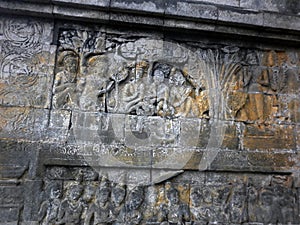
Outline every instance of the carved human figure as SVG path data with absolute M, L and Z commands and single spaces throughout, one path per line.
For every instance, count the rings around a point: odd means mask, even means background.
M 239 186 L 235 187 L 233 192 L 231 196 L 229 207 L 229 220 L 232 222 L 237 223 L 241 223 L 246 220 L 245 216 L 246 216 L 245 210 L 246 196 L 244 191 L 244 187 L 241 185 L 237 185 Z
M 200 222 L 207 223 L 208 223 L 210 215 L 210 211 L 209 209 L 203 201 L 203 195 L 201 187 L 192 187 L 190 193 L 190 200 L 191 204 L 190 208 L 192 219 L 193 220 L 195 225 L 200 224 Z
M 282 223 L 283 224 L 292 224 L 295 222 L 294 217 L 296 214 L 296 208 L 295 199 L 293 191 L 287 188 L 282 186 L 279 186 L 275 189 L 277 189 L 277 207 L 276 207 L 278 211 L 277 213 L 278 217 L 278 221 Z
M 168 85 L 166 83 L 165 79 L 169 77 L 170 73 L 170 68 L 168 65 L 164 64 L 158 64 L 154 66 L 153 75 L 153 80 L 154 82 L 150 88 L 155 90 L 156 96 L 156 102 L 157 106 L 156 107 L 156 114 L 160 116 L 165 116 L 170 115 L 170 113 L 171 109 L 170 109 L 168 104 L 169 98 L 169 94 L 170 94 Z
M 172 224 L 181 224 L 190 220 L 190 216 L 188 206 L 184 204 L 181 203 L 179 199 L 179 194 L 178 190 L 171 186 L 166 192 L 166 195 L 168 203 L 168 209 L 167 218 L 169 223 Z
M 62 202 L 59 211 L 58 219 L 58 223 L 56 224 L 71 225 L 77 225 L 81 224 L 81 216 L 84 208 L 83 203 L 81 197 L 83 191 L 83 187 L 80 185 L 74 184 L 69 187 L 67 196 L 66 197 Z
M 157 222 L 158 220 L 158 214 L 159 208 L 157 205 L 158 192 L 154 186 L 151 186 L 147 187 L 145 202 L 146 203 L 145 205 L 146 207 L 144 211 L 144 220 L 148 222 Z
M 125 206 L 121 211 L 119 216 L 117 225 L 125 225 L 123 224 L 130 225 L 136 225 L 140 224 L 143 218 L 143 216 L 140 210 L 140 208 L 143 202 L 144 198 L 144 191 L 142 187 L 135 187 L 129 194 L 125 204 Z
M 143 101 L 145 96 L 145 81 L 144 76 L 147 72 L 149 65 L 147 62 L 143 61 L 136 65 L 135 73 L 133 74 L 134 78 L 131 79 L 130 82 L 125 85 L 123 91 L 123 100 L 125 103 L 125 110 L 128 114 L 133 112 L 137 113 L 138 109 L 143 105 Z
M 227 201 L 230 192 L 230 188 L 228 187 L 215 187 L 213 191 L 213 200 L 211 210 L 211 218 L 210 218 L 212 222 L 219 221 L 229 222 L 228 221 L 228 209 L 229 209 Z
M 57 224 L 56 221 L 58 217 L 58 212 L 60 207 L 61 201 L 60 199 L 62 194 L 60 185 L 56 184 L 58 183 L 54 183 L 49 185 L 48 189 L 49 197 L 47 200 L 43 201 L 40 207 L 38 214 L 39 222 L 41 225 L 56 224 Z
M 172 68 L 169 81 L 171 86 L 170 89 L 169 100 L 169 104 L 172 105 L 172 110 L 176 111 L 172 113 L 176 116 L 187 116 L 190 112 L 192 108 L 193 100 L 190 96 L 192 92 L 192 88 L 186 85 L 186 80 L 182 72 L 175 68 Z
M 270 189 L 265 188 L 265 189 L 262 190 L 259 196 L 259 205 L 257 209 L 257 218 L 258 222 L 262 222 L 266 224 L 272 223 L 276 223 L 276 216 L 275 218 L 273 214 L 274 196 L 273 191 Z
M 257 220 L 257 215 L 256 213 L 257 209 L 256 209 L 258 205 L 258 193 L 257 189 L 253 186 L 250 186 L 248 189 L 248 195 L 247 193 L 248 199 L 248 220 L 251 222 L 256 222 Z
M 111 208 L 110 215 L 112 223 L 113 224 L 118 224 L 118 218 L 122 209 L 124 208 L 124 202 L 126 194 L 126 190 L 124 185 L 116 184 L 112 187 L 111 196 Z
M 82 215 L 82 218 L 86 218 L 88 211 L 88 210 L 90 207 L 92 203 L 94 197 L 95 191 L 95 186 L 91 184 L 89 184 L 85 186 L 82 198 L 83 202 L 83 207 L 84 207 Z
M 67 52 L 63 52 L 57 63 L 63 65 L 64 70 L 56 74 L 53 93 L 54 94 L 53 99 L 53 106 L 56 108 L 68 108 L 66 109 L 73 108 L 77 103 L 78 105 L 77 80 L 78 64 L 78 60 L 77 56 L 73 53 Z
M 107 88 L 106 92 L 111 92 L 110 93 L 108 99 L 107 105 L 108 111 L 117 112 L 119 111 L 121 103 L 120 93 L 120 87 L 119 87 L 121 82 L 127 79 L 127 78 L 130 74 L 130 71 L 131 65 L 129 66 L 127 66 L 119 68 L 117 73 L 113 74 L 110 79 L 113 81 L 113 85 L 109 84 L 110 87 L 109 89 Z M 115 89 L 112 91 L 110 91 L 110 89 Z
M 246 111 L 241 110 L 240 117 L 245 120 L 256 120 L 260 124 L 265 122 L 271 112 L 271 98 L 270 96 L 264 95 L 264 93 L 273 94 L 275 93 L 271 89 L 269 75 L 270 77 L 270 72 L 267 70 L 263 70 L 258 67 L 258 58 L 256 52 L 252 52 L 247 55 L 247 60 L 248 66 L 245 66 L 243 70 L 243 76 L 242 85 L 246 90 L 249 93 L 247 103 L 250 107 L 245 110 Z
M 88 210 L 87 215 L 84 221 L 86 225 L 104 225 L 110 222 L 110 211 L 111 205 L 109 201 L 110 191 L 109 182 L 105 179 L 103 179 L 100 184 L 99 188 L 96 193 L 96 201 L 92 204 Z

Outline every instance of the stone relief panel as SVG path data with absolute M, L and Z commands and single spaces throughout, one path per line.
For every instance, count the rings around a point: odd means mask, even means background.
M 39 203 L 38 217 L 39 224 L 92 224 L 207 224 L 211 223 L 232 224 L 297 224 L 299 217 L 298 213 L 297 192 L 292 186 L 293 178 L 288 175 L 236 175 L 225 173 L 223 178 L 207 174 L 207 179 L 204 183 L 197 178 L 197 172 L 188 172 L 195 182 L 180 181 L 188 176 L 183 174 L 179 180 L 176 178 L 158 185 L 142 186 L 136 187 L 112 182 L 101 176 L 95 176 L 83 175 L 91 172 L 92 168 L 76 167 L 47 167 L 47 178 L 44 182 Z M 53 177 L 53 171 L 63 171 L 63 173 L 57 173 Z
M 139 36 L 129 36 L 107 32 L 104 28 L 97 31 L 80 29 L 59 29 L 59 36 L 52 106 L 58 111 L 67 110 L 71 112 L 70 129 L 74 139 L 74 143 L 90 165 L 97 166 L 124 168 L 128 169 L 133 166 L 139 168 L 171 169 L 179 172 L 196 153 L 197 158 L 189 168 L 207 169 L 218 155 L 221 149 L 238 150 L 255 150 L 259 143 L 266 141 L 265 149 L 294 149 L 296 145 L 294 136 L 295 125 L 280 126 L 274 125 L 283 121 L 288 124 L 297 116 L 297 101 L 298 91 L 296 87 L 293 95 L 287 94 L 287 84 L 293 85 L 300 81 L 296 74 L 299 63 L 298 53 L 254 50 L 228 46 L 196 47 L 192 44 L 185 44 Z M 155 177 L 150 171 L 140 176 L 148 182 Z M 294 160 L 285 160 L 277 162 L 284 167 L 294 164 Z M 258 156 L 247 157 L 247 167 L 255 168 L 252 159 Z M 280 104 L 282 98 L 290 98 L 291 104 Z M 290 138 L 283 134 L 290 133 Z M 279 143 L 273 140 L 280 138 Z M 160 180 L 160 172 L 156 180 Z M 254 128 L 255 134 L 250 134 Z M 290 106 L 292 111 L 286 110 Z M 263 132 L 264 139 L 260 139 Z
M 9 148 L 1 144 L 0 171 L 0 224 L 74 224 L 187 224 L 299 224 L 299 185 L 296 177 L 290 175 L 299 169 L 299 104 L 300 68 L 299 52 L 239 48 L 234 46 L 210 45 L 200 47 L 195 44 L 170 41 L 143 36 L 124 35 L 105 30 L 59 29 L 57 51 L 50 43 L 52 34 L 50 23 L 31 20 L 15 20 L 3 19 L 0 26 L 0 61 L 1 65 L 0 90 L 0 144 L 17 139 L 17 144 Z M 223 170 L 253 172 L 249 174 L 230 173 Z M 23 154 L 13 152 L 24 148 Z M 213 174 L 198 171 L 213 170 Z M 51 65 L 55 63 L 55 71 Z
M 30 106 L 42 108 L 50 106 L 50 94 L 53 77 L 53 71 L 55 52 L 55 47 L 51 46 L 52 36 L 52 24 L 47 22 L 48 21 L 43 22 L 32 19 L 3 18 L 1 18 L 2 24 L 0 34 L 0 43 L 1 47 L 0 62 L 1 69 L 0 76 L 1 91 L 0 96 L 1 105 L 18 106 Z

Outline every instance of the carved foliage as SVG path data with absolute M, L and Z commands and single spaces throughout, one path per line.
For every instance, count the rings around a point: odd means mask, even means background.
M 0 96 L 0 104 L 16 105 L 39 106 L 45 106 L 49 103 L 47 98 L 49 94 L 44 90 L 49 90 L 52 76 L 48 76 L 49 71 L 50 47 L 47 39 L 48 31 L 45 31 L 45 27 L 47 27 L 47 23 L 41 23 L 33 20 L 9 19 L 4 19 L 3 32 L 3 36 L 0 35 L 1 54 L 0 55 L 0 83 L 1 87 Z

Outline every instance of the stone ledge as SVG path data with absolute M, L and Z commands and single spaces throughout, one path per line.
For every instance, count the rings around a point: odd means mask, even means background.
M 8 14 L 29 15 L 49 18 L 53 19 L 58 18 L 62 18 L 72 20 L 79 20 L 91 22 L 106 22 L 132 24 L 146 26 L 150 26 L 181 30 L 186 29 L 214 32 L 226 34 L 234 34 L 244 36 L 253 36 L 253 32 L 258 36 L 262 38 L 285 40 L 291 40 L 299 43 L 300 29 L 300 16 L 295 14 L 283 12 L 272 12 L 261 10 L 260 11 L 247 7 L 238 6 L 236 1 L 227 1 L 222 5 L 215 4 L 215 1 L 200 1 L 188 2 L 183 0 L 179 1 L 169 1 L 162 3 L 156 0 L 147 1 L 147 3 L 135 0 L 116 0 L 108 1 L 90 0 L 86 1 L 76 0 L 46 0 L 40 1 L 32 0 L 16 1 L 0 0 L 0 12 Z

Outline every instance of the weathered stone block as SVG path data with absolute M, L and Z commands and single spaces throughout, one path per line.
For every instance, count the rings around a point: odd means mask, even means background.
M 264 13 L 264 26 L 274 27 L 279 28 L 283 28 L 293 30 L 300 30 L 300 18 L 297 16 L 279 15 L 280 14 L 270 13 Z
M 199 170 L 199 166 L 202 158 L 203 158 L 203 150 L 194 150 L 193 154 L 192 155 L 184 167 L 185 170 L 197 170 L 195 171 Z
M 108 8 L 110 3 L 110 1 L 108 0 L 89 0 L 85 1 L 77 0 L 50 0 L 55 4 L 68 4 L 77 5 L 93 7 L 103 7 Z
M 295 150 L 296 147 L 294 129 L 295 127 L 292 125 L 271 125 L 267 126 L 261 125 L 262 126 L 256 125 L 246 125 L 241 138 L 242 142 L 243 149 L 256 150 L 270 150 L 274 149 L 291 150 Z
M 142 12 L 146 12 L 151 14 L 156 13 L 164 13 L 165 7 L 165 3 L 164 1 L 156 0 L 145 1 L 133 0 L 129 0 L 125 1 L 121 0 L 112 0 L 110 4 L 110 7 L 113 9 L 132 10 Z
M 207 121 L 196 119 L 181 119 L 180 124 L 181 125 L 179 137 L 179 146 L 182 147 L 188 147 L 193 148 L 197 147 L 202 140 L 201 141 L 200 135 L 204 133 L 200 132 L 203 131 L 206 127 L 207 124 L 205 122 Z M 201 124 L 201 128 L 200 126 Z M 203 128 L 202 126 L 203 124 Z
M 44 135 L 43 139 L 52 142 L 58 142 L 62 143 L 66 142 L 68 133 L 70 129 L 71 125 L 71 112 L 66 110 L 51 110 L 50 114 L 49 123 L 47 126 L 46 131 L 44 131 Z
M 243 104 L 238 108 L 240 108 L 237 113 L 235 118 L 239 121 L 252 122 L 264 123 L 265 122 L 272 121 L 278 109 L 277 97 L 274 95 L 269 95 L 261 93 L 251 93 L 247 94 L 246 99 L 243 99 Z
M 296 134 L 296 138 L 297 146 L 297 151 L 299 151 L 300 149 L 300 127 L 299 123 L 295 126 L 296 132 L 295 130 Z
M 218 20 L 221 21 L 231 22 L 243 24 L 254 25 L 262 26 L 263 24 L 263 13 L 248 12 L 242 11 L 237 11 L 225 9 L 219 9 L 218 12 Z
M 4 11 L 5 13 L 12 12 L 12 13 L 18 11 L 28 15 L 37 16 L 41 14 L 42 13 L 46 16 L 51 16 L 52 10 L 52 6 L 44 3 L 48 3 L 44 1 L 49 1 L 47 0 L 42 0 L 43 2 L 38 1 L 38 3 L 36 0 L 36 3 L 32 3 L 28 1 L 12 1 L 2 0 L 1 3 L 0 10 Z
M 173 28 L 191 29 L 195 30 L 212 31 L 216 29 L 214 24 L 207 24 L 201 23 L 194 21 L 189 21 L 176 19 L 172 19 L 166 18 L 164 21 L 164 27 Z
M 64 6 L 58 5 L 54 5 L 53 10 L 53 14 L 58 16 L 61 17 L 61 16 L 65 17 L 78 19 L 81 18 L 84 20 L 93 20 L 104 21 L 109 19 L 109 15 L 107 12 L 103 12 L 98 10 L 90 9 L 82 9 L 71 7 Z
M 132 16 L 131 14 L 125 13 L 117 13 L 111 12 L 110 15 L 110 21 L 114 22 L 118 22 L 136 24 L 150 25 L 161 26 L 163 25 L 163 19 L 154 17 L 151 17 L 147 15 L 145 16 L 136 15 Z
M 228 151 L 222 150 L 224 151 L 219 151 L 219 152 L 215 159 L 211 164 L 211 169 L 222 170 L 232 170 L 236 171 L 243 170 L 247 170 L 248 166 L 247 155 L 247 153 L 240 151 Z
M 3 18 L 3 26 L 0 27 L 0 39 L 1 51 L 0 55 L 1 61 L 0 82 L 1 90 L 0 105 L 19 106 L 29 106 L 43 108 L 49 107 L 50 103 L 51 84 L 53 80 L 51 73 L 54 67 L 55 47 L 50 45 L 52 38 L 52 23 L 45 21 L 43 22 L 32 19 L 19 19 L 15 20 L 7 18 Z
M 1 114 L 0 119 L 1 123 L 1 128 L 0 139 L 17 139 L 19 138 L 33 141 L 42 139 L 45 130 L 46 130 L 49 113 L 49 111 L 47 110 L 38 109 L 13 107 L 1 107 Z
M 250 170 L 257 171 L 267 172 L 280 171 L 288 171 L 292 169 L 295 165 L 297 163 L 297 159 L 295 154 L 293 153 L 275 153 L 271 152 L 263 153 L 258 153 L 252 152 L 248 154 L 247 158 L 248 158 Z
M 165 12 L 166 16 L 179 16 L 190 17 L 200 19 L 205 19 L 216 20 L 218 16 L 218 10 L 216 6 L 197 3 L 192 3 L 184 1 L 177 2 L 169 1 L 168 1 L 166 5 L 166 10 Z
M 203 2 L 207 3 L 216 4 L 230 6 L 238 7 L 239 5 L 239 1 L 237 0 L 224 0 L 220 1 L 216 0 L 196 0 L 193 2 L 205 3 Z
M 151 130 L 146 126 L 147 122 L 147 118 L 139 116 L 126 116 L 125 121 L 125 142 L 126 146 L 130 147 L 134 146 L 136 147 L 145 146 L 149 146 L 150 142 Z

